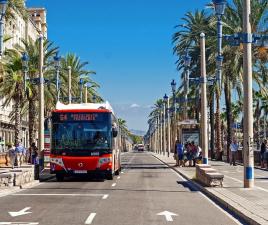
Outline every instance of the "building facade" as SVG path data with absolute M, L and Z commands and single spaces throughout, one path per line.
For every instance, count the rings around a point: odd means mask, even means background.
M 4 32 L 5 36 L 10 37 L 10 39 L 4 43 L 4 49 L 12 49 L 16 44 L 22 45 L 22 40 L 30 39 L 30 40 L 34 41 L 38 39 L 41 33 L 42 33 L 45 38 L 47 38 L 46 10 L 43 8 L 28 8 L 27 11 L 29 16 L 26 20 L 21 13 L 15 10 L 13 12 L 14 18 L 9 20 L 5 21 L 5 25 Z M 0 152 L 6 150 L 6 143 L 14 143 L 15 132 L 14 131 L 14 122 L 12 122 L 10 118 L 10 114 L 14 106 L 13 102 L 6 107 L 2 107 L 4 99 L 1 95 L 0 98 Z M 21 129 L 22 144 L 28 148 L 29 146 L 28 118 L 22 118 Z

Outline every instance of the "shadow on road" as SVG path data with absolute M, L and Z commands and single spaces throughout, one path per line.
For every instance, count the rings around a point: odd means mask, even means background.
M 184 186 L 182 187 L 187 188 L 192 192 L 197 192 L 197 190 L 193 187 L 192 186 L 190 181 L 177 181 L 178 184 Z
M 135 164 L 131 163 L 133 164 L 122 164 L 122 168 L 127 169 L 169 169 L 168 167 L 163 164 L 153 164 L 155 163 L 149 164 Z

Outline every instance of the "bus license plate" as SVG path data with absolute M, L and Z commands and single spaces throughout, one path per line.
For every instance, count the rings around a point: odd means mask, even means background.
M 87 170 L 74 170 L 74 173 L 77 174 L 86 174 L 87 172 Z
M 91 156 L 99 156 L 99 152 L 93 152 L 92 151 Z

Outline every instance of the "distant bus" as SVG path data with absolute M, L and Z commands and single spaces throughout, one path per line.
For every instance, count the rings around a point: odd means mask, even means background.
M 119 174 L 121 167 L 119 138 L 117 129 L 118 125 L 117 120 L 110 105 L 106 102 L 101 104 L 90 103 L 86 104 L 73 104 L 65 105 L 58 103 L 55 111 L 52 112 L 52 119 L 50 166 L 50 170 L 52 174 L 56 174 L 57 181 L 62 181 L 65 176 L 84 174 L 99 174 L 103 176 L 107 179 L 112 180 L 114 176 Z

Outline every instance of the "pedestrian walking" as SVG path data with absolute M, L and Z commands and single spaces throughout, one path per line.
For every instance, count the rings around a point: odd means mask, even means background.
M 239 146 L 237 142 L 237 140 L 233 140 L 233 141 L 230 146 L 231 154 L 232 158 L 230 164 L 231 165 L 236 166 L 236 156 Z
M 267 140 L 264 140 L 261 145 L 260 155 L 261 163 L 261 168 L 264 168 L 265 167 L 264 163 L 265 163 L 266 154 L 267 146 Z
M 193 162 L 193 166 L 195 167 L 197 155 L 198 153 L 198 147 L 196 146 L 194 141 L 192 141 L 191 146 L 191 153 Z
M 174 153 L 173 158 L 174 158 L 176 162 L 175 166 L 178 166 L 178 159 L 177 148 L 178 140 L 176 140 L 175 143 L 174 149 Z
M 37 148 L 35 143 L 32 143 L 30 148 L 31 156 L 31 164 L 36 164 L 37 159 L 38 155 L 38 148 Z
M 178 161 L 178 165 L 179 167 L 184 166 L 184 147 L 182 143 L 180 143 L 182 142 L 177 140 L 176 143 L 176 149 Z
M 24 148 L 20 142 L 16 144 L 15 153 L 16 151 L 16 158 L 18 167 L 20 167 L 24 161 L 25 156 L 26 152 L 25 148 Z
M 16 152 L 14 146 L 12 144 L 8 144 L 8 154 L 10 161 L 10 163 L 12 167 L 13 169 L 15 165 L 16 156 Z

